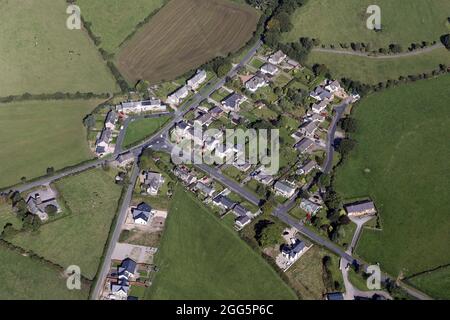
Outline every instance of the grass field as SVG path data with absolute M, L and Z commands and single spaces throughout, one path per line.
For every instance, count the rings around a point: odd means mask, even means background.
M 66 21 L 69 16 L 66 13 L 67 5 L 64 0 L 21 0 L 19 5 L 16 1 L 8 1 L 2 0 L 0 4 L 0 27 L 2 31 L 0 35 L 0 72 L 2 76 L 0 80 L 0 96 L 19 95 L 27 92 L 32 93 L 77 92 L 75 91 L 100 93 L 116 91 L 115 81 L 85 32 L 81 30 L 69 30 L 66 26 Z
M 331 53 L 315 52 L 311 52 L 307 60 L 307 64 L 312 65 L 317 63 L 326 65 L 330 70 L 333 76 L 339 79 L 344 77 L 370 84 L 375 84 L 381 81 L 385 81 L 389 79 L 395 80 L 402 76 L 415 75 L 421 73 L 428 72 L 438 68 L 440 63 L 450 65 L 450 52 L 443 48 L 415 56 L 386 59 L 377 59 Z
M 160 269 L 156 276 L 152 286 L 148 289 L 147 298 L 153 299 L 295 299 L 296 297 L 292 290 L 287 286 L 261 257 L 239 238 L 238 234 L 223 224 L 195 200 L 193 196 L 179 187 L 176 192 L 169 214 L 166 227 L 156 262 Z
M 163 117 L 156 118 L 140 119 L 136 120 L 129 124 L 124 138 L 123 145 L 124 148 L 131 146 L 141 141 L 150 136 L 160 129 L 170 118 L 169 116 L 161 116 Z
M 114 175 L 112 171 L 108 173 L 100 169 L 94 169 L 83 173 L 66 178 L 57 182 L 56 187 L 61 194 L 71 212 L 67 216 L 41 226 L 37 234 L 21 233 L 7 240 L 16 245 L 34 252 L 64 267 L 71 265 L 78 265 L 83 275 L 91 280 L 97 271 L 113 218 L 117 210 L 117 205 L 122 189 L 114 183 Z
M 22 177 L 30 178 L 45 175 L 47 167 L 52 167 L 56 170 L 93 158 L 86 139 L 86 130 L 83 125 L 83 118 L 95 108 L 101 101 L 97 100 L 72 100 L 68 101 L 30 101 L 5 104 L 0 104 L 0 125 L 1 129 L 0 142 L 2 149 L 0 153 L 0 162 L 2 166 L 2 173 L 0 177 L 0 186 L 6 186 L 18 183 Z
M 0 292 L 0 300 L 76 300 L 80 299 L 87 300 L 89 293 L 89 289 L 84 283 L 81 290 L 68 290 L 66 284 L 66 280 L 63 275 L 57 270 L 39 261 L 23 256 L 18 253 L 4 247 L 0 247 L 0 262 L 2 266 L 0 273 L 0 277 L 2 280 L 2 289 Z
M 125 1 L 121 0 L 77 0 L 77 3 L 80 7 L 83 17 L 88 21 L 92 23 L 92 30 L 96 36 L 101 37 L 101 42 L 100 47 L 111 53 L 115 53 L 118 49 L 120 45 L 135 29 L 137 25 L 153 12 L 163 6 L 167 0 L 129 0 Z
M 358 131 L 353 138 L 357 140 L 358 144 L 347 160 L 337 171 L 334 187 L 347 199 L 365 197 L 369 196 L 374 200 L 381 217 L 383 231 L 364 230 L 356 252 L 371 262 L 379 262 L 383 270 L 397 276 L 400 272 L 407 276 L 450 263 L 450 253 L 447 245 L 450 241 L 448 210 L 450 203 L 449 188 L 450 172 L 447 165 L 450 154 L 450 150 L 447 146 L 450 139 L 450 110 L 447 105 L 450 94 L 450 74 L 436 79 L 421 81 L 391 89 L 365 98 L 353 110 L 358 123 Z
M 450 266 L 448 266 L 443 268 L 423 274 L 419 275 L 408 280 L 409 282 L 418 287 L 433 297 L 440 299 L 450 299 Z
M 249 6 L 231 2 L 227 0 L 172 0 L 166 5 L 151 19 L 149 23 L 142 27 L 130 41 L 124 44 L 118 55 L 117 62 L 119 69 L 128 80 L 133 83 L 144 78 L 152 83 L 157 83 L 163 80 L 171 80 L 184 73 L 219 55 L 223 55 L 237 50 L 249 40 L 256 27 L 259 15 L 257 11 Z
M 370 42 L 373 48 L 386 47 L 392 43 L 399 43 L 406 49 L 412 42 L 431 41 L 438 41 L 442 34 L 448 33 L 449 28 L 446 23 L 450 10 L 450 2 L 446 0 L 344 0 L 337 1 L 332 0 L 309 0 L 306 5 L 298 9 L 291 18 L 294 28 L 284 36 L 286 41 L 295 41 L 304 36 L 320 39 L 323 44 L 334 44 L 356 42 Z M 382 32 L 377 32 L 370 30 L 366 27 L 366 22 L 370 15 L 365 12 L 369 5 L 378 5 L 381 10 L 381 16 Z
M 20 229 L 22 225 L 22 224 L 21 220 L 17 218 L 14 214 L 12 209 L 11 204 L 2 204 L 4 203 L 0 204 L 0 233 L 2 232 L 4 227 L 8 224 L 10 224 L 16 229 Z

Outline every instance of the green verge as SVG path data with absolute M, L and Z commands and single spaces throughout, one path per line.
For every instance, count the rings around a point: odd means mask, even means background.
M 130 123 L 127 129 L 123 142 L 123 147 L 127 148 L 137 144 L 146 138 L 149 137 L 159 130 L 171 117 L 169 116 L 163 116 L 158 118 L 138 119 Z
M 296 295 L 278 276 L 274 270 L 244 242 L 239 237 L 237 233 L 223 224 L 209 212 L 190 194 L 178 187 L 170 209 L 166 227 L 156 262 L 160 269 L 145 296 L 150 299 L 295 299 Z
M 358 132 L 352 136 L 357 142 L 357 146 L 346 161 L 337 169 L 335 180 L 335 189 L 347 200 L 364 197 L 369 197 L 374 200 L 382 220 L 383 230 L 379 231 L 365 229 L 356 250 L 359 255 L 372 263 L 379 262 L 383 270 L 395 276 L 401 273 L 406 276 L 414 274 L 446 264 L 450 261 L 450 252 L 447 245 L 450 241 L 450 222 L 447 209 L 450 205 L 449 187 L 450 173 L 447 164 L 450 157 L 450 149 L 446 147 L 450 138 L 450 110 L 447 102 L 450 95 L 450 74 L 440 77 L 404 85 L 375 94 L 363 99 L 353 110 L 353 116 L 358 123 Z

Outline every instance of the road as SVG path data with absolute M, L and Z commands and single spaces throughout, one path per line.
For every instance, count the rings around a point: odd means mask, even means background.
M 395 59 L 399 58 L 415 56 L 431 52 L 435 50 L 440 48 L 444 48 L 444 45 L 441 43 L 436 43 L 436 44 L 425 48 L 419 49 L 413 51 L 395 54 L 385 55 L 375 55 L 372 53 L 359 52 L 350 50 L 328 49 L 324 48 L 315 48 L 311 50 L 314 52 L 318 52 L 335 54 L 342 55 L 347 55 L 363 57 L 371 59 Z
M 139 168 L 137 164 L 137 160 L 136 158 L 131 172 L 130 181 L 125 194 L 123 197 L 121 205 L 120 210 L 117 216 L 116 223 L 105 253 L 101 268 L 97 275 L 97 279 L 92 295 L 93 299 L 99 299 L 101 291 L 111 266 L 111 257 L 114 250 L 115 246 L 119 239 L 122 228 L 126 220 L 127 211 L 131 201 L 135 184 L 139 174 Z

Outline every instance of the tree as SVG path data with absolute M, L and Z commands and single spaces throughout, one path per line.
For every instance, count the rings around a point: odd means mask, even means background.
M 450 50 L 450 34 L 445 34 L 440 37 L 440 39 L 443 45 L 449 50 Z
M 276 245 L 281 242 L 281 237 L 283 229 L 281 225 L 270 220 L 264 220 L 257 221 L 259 222 L 255 225 L 255 238 L 258 242 L 260 246 L 264 248 L 270 246 Z
M 350 133 L 356 132 L 357 126 L 357 124 L 355 119 L 350 117 L 345 117 L 347 118 L 342 119 L 340 125 L 343 130 Z
M 51 204 L 49 205 L 47 205 L 44 210 L 45 210 L 46 213 L 50 216 L 52 216 L 56 214 L 57 212 L 57 207 Z
M 337 150 L 341 155 L 344 158 L 348 155 L 351 150 L 355 147 L 356 143 L 355 141 L 351 139 L 345 138 L 346 139 L 342 139 L 337 146 Z
M 53 174 L 55 170 L 54 171 L 54 167 L 48 167 L 46 170 L 47 175 L 52 175 Z
M 91 129 L 95 126 L 96 122 L 96 118 L 94 114 L 89 114 L 83 119 L 83 123 L 86 128 L 90 130 Z

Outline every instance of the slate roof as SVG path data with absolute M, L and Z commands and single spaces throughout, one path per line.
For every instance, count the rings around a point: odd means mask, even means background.
M 243 96 L 239 94 L 235 93 L 232 93 L 223 100 L 222 103 L 223 106 L 229 109 L 233 109 L 234 110 L 238 108 L 243 99 Z
M 312 140 L 308 138 L 303 138 L 302 140 L 298 142 L 295 146 L 297 150 L 301 152 L 305 152 L 307 150 L 314 144 Z

